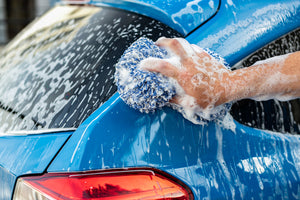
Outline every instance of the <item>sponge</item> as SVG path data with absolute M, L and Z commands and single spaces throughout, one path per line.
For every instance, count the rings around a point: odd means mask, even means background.
M 160 74 L 147 71 L 140 69 L 139 64 L 142 60 L 151 57 L 159 58 L 164 59 L 167 55 L 167 51 L 155 45 L 154 42 L 146 38 L 140 38 L 129 47 L 124 53 L 116 65 L 115 80 L 120 96 L 124 102 L 133 108 L 146 113 L 152 112 L 158 108 L 164 107 L 175 94 L 175 88 L 170 83 L 167 77 Z
M 174 83 L 170 78 L 157 73 L 146 71 L 140 68 L 139 64 L 143 60 L 150 57 L 159 58 L 161 59 L 168 58 L 168 51 L 157 46 L 152 40 L 142 37 L 133 43 L 124 53 L 116 65 L 115 80 L 118 90 L 118 92 L 122 100 L 131 107 L 145 113 L 154 112 L 155 110 L 167 105 L 171 105 L 169 102 L 176 93 L 176 89 Z M 232 104 L 223 104 L 225 105 L 218 106 L 216 110 L 205 119 L 198 113 L 193 113 L 193 118 L 186 114 L 184 108 L 177 105 L 172 107 L 182 113 L 186 118 L 194 123 L 199 124 L 209 120 L 220 119 L 224 117 L 230 108 Z M 211 55 L 221 62 L 227 67 L 229 67 L 221 57 L 211 51 L 205 50 Z

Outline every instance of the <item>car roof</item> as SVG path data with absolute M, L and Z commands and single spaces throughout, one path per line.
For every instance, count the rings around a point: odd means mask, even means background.
M 57 3 L 88 4 L 99 6 L 110 6 L 130 11 L 151 17 L 164 23 L 182 34 L 186 35 L 190 33 L 217 13 L 219 6 L 219 0 L 167 0 L 162 5 L 161 0 L 57 0 Z

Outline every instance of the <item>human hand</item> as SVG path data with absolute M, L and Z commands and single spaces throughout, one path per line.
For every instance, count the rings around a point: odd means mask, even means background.
M 198 46 L 189 43 L 185 40 L 181 38 L 170 39 L 168 38 L 161 38 L 155 43 L 159 46 L 167 50 L 170 54 L 170 58 L 166 59 L 150 58 L 146 59 L 141 63 L 141 67 L 146 70 L 160 73 L 166 76 L 174 79 L 179 86 L 176 89 L 176 96 L 171 101 L 171 102 L 185 107 L 204 110 L 210 110 L 219 105 L 226 103 L 226 98 L 225 94 L 226 86 L 224 82 L 227 78 L 230 71 L 221 63 Z

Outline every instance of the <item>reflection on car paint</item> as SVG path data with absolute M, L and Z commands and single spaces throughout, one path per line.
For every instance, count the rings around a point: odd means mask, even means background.
M 214 19 L 202 25 L 201 28 L 189 35 L 189 41 L 202 47 L 211 49 L 223 57 L 229 64 L 233 65 L 257 49 L 288 32 L 293 30 L 299 26 L 297 23 L 300 17 L 298 14 L 300 9 L 300 2 L 291 0 L 285 1 L 284 4 L 281 0 L 251 1 L 243 1 L 233 0 L 229 3 L 226 1 L 221 1 L 220 11 L 212 18 Z M 214 21 L 218 21 L 221 23 L 214 23 Z
M 300 9 L 300 1 L 295 1 L 287 3 L 278 3 L 271 5 L 267 6 L 257 10 L 253 13 L 251 18 L 246 18 L 243 20 L 238 20 L 238 19 L 225 27 L 218 32 L 210 35 L 198 43 L 199 46 L 209 47 L 213 49 L 220 48 L 221 46 L 222 50 L 222 55 L 230 56 L 231 52 L 236 52 L 249 45 L 249 42 L 255 41 L 257 37 L 258 38 L 265 32 L 283 22 L 287 20 L 287 16 L 293 16 L 297 15 L 297 10 Z M 227 7 L 228 12 L 233 13 L 235 4 L 225 4 L 229 6 Z M 237 34 L 243 36 L 243 40 L 234 40 L 234 37 L 232 37 L 232 34 Z M 231 46 L 231 48 L 223 48 L 222 47 Z M 272 19 L 269 20 L 270 16 L 272 16 Z M 239 17 L 237 13 L 235 17 Z M 268 14 L 272 12 L 272 15 Z M 251 32 L 251 34 L 247 33 Z
M 225 121 L 217 123 L 211 122 L 206 125 L 198 126 L 192 124 L 183 119 L 176 111 L 166 108 L 151 114 L 141 114 L 129 108 L 115 95 L 98 110 L 76 131 L 61 153 L 49 168 L 49 172 L 66 171 L 78 171 L 110 168 L 137 167 L 149 166 L 161 169 L 179 178 L 191 187 L 197 199 L 245 199 L 249 198 L 258 199 L 296 199 L 299 195 L 300 169 L 300 151 L 299 146 L 300 138 L 292 135 L 283 135 L 278 133 L 250 128 L 238 123 L 229 116 Z M 253 25 L 234 24 L 233 17 L 226 19 L 226 12 L 220 12 L 220 19 L 228 20 L 231 27 L 236 28 L 232 33 L 229 31 L 219 35 L 221 39 L 224 35 L 224 41 L 215 40 L 213 45 L 205 43 L 203 47 L 212 47 L 221 52 L 222 56 L 226 55 L 230 63 L 234 63 L 240 57 L 235 57 L 235 53 L 242 58 L 243 54 L 249 55 L 249 50 L 245 50 L 243 46 L 239 48 L 230 48 L 236 43 L 226 43 L 227 39 L 237 42 L 248 36 L 245 32 L 250 34 L 261 20 L 253 20 Z M 212 20 L 216 25 L 209 29 L 209 23 L 193 33 L 187 38 L 190 42 L 199 44 L 207 39 L 207 35 L 218 33 L 229 24 L 217 23 Z M 291 12 L 281 12 L 287 24 L 285 27 L 287 31 L 292 18 L 296 18 L 295 13 L 299 6 L 294 2 L 295 7 L 289 5 L 285 8 L 291 9 Z M 240 9 L 250 9 L 244 7 L 240 8 L 237 1 L 228 1 L 222 5 L 233 10 L 229 11 L 220 6 L 227 12 L 239 18 L 239 13 L 230 12 Z M 261 19 L 270 19 L 270 7 L 264 8 L 265 2 L 261 2 L 262 8 L 257 13 L 256 17 L 261 14 Z M 256 37 L 248 37 L 261 44 L 254 39 L 261 39 L 269 33 L 265 32 L 252 32 Z M 281 27 L 282 23 L 274 21 L 273 25 Z M 118 120 L 118 127 L 113 123 L 112 119 Z M 275 14 L 279 14 L 279 10 L 275 10 Z M 267 3 L 272 6 L 274 1 Z M 246 4 L 252 1 L 242 1 Z M 271 33 L 272 27 L 267 27 Z M 276 20 L 282 20 L 279 16 Z
M 217 123 L 211 122 L 205 125 L 195 125 L 182 118 L 179 113 L 167 107 L 152 114 L 142 114 L 128 107 L 116 94 L 111 99 L 92 115 L 91 120 L 77 130 L 60 154 L 54 161 L 48 170 L 49 172 L 72 171 L 79 171 L 101 169 L 151 166 L 167 172 L 179 178 L 189 185 L 198 199 L 209 198 L 242 199 L 250 196 L 255 199 L 264 198 L 291 198 L 294 191 L 297 195 L 300 178 L 300 166 L 296 163 L 300 162 L 300 151 L 299 146 L 300 138 L 294 136 L 254 129 L 237 123 L 230 115 L 224 120 Z M 112 119 L 118 120 L 118 126 L 113 123 Z M 290 185 L 287 180 L 295 183 Z
M 215 9 L 215 2 L 217 2 L 218 1 L 211 0 L 209 1 L 195 0 L 193 1 L 189 1 L 184 5 L 186 6 L 182 8 L 177 12 L 172 14 L 171 16 L 174 21 L 178 23 L 183 24 L 184 24 L 185 29 L 189 30 L 193 30 L 193 27 L 197 27 L 198 26 L 207 19 L 208 19 L 212 12 L 213 14 Z M 171 1 L 170 4 L 175 2 Z
M 163 2 L 160 0 L 133 0 L 124 2 L 117 0 L 92 0 L 92 3 L 101 5 L 106 3 L 111 6 L 140 13 L 158 20 L 169 26 L 184 35 L 188 34 L 210 18 L 217 13 L 219 6 L 220 0 L 164 0 Z
M 0 142 L 0 199 L 12 199 L 11 195 L 14 188 L 15 182 L 19 175 L 23 175 L 35 173 L 39 173 L 43 172 L 49 163 L 52 159 L 69 137 L 72 132 L 63 132 L 65 133 L 36 135 L 27 136 L 29 135 L 15 136 L 2 136 Z
M 173 110 L 166 108 L 150 114 L 142 114 L 131 109 L 123 103 L 116 93 L 90 116 L 74 133 L 70 139 L 48 168 L 47 172 L 95 170 L 108 168 L 141 167 L 148 166 L 161 169 L 179 178 L 191 187 L 197 199 L 298 199 L 300 191 L 300 150 L 299 146 L 300 138 L 292 135 L 286 135 L 255 129 L 242 125 L 235 121 L 229 116 L 222 122 L 217 123 L 213 122 L 200 126 L 189 123 Z M 227 47 L 221 55 L 228 55 L 228 59 L 232 63 L 249 52 L 241 49 L 241 53 L 235 51 L 228 52 L 232 44 L 225 43 Z M 235 13 L 239 1 L 235 1 L 227 0 L 226 6 L 232 8 L 232 12 L 237 18 L 239 13 Z M 196 42 L 201 41 L 201 33 L 206 31 L 219 30 L 215 27 L 208 29 L 203 28 L 197 32 Z M 244 38 L 237 30 L 230 36 L 237 41 Z M 12 189 L 8 188 L 5 197 L 9 200 Z M 212 22 L 222 28 L 222 23 L 217 20 Z M 130 32 L 124 31 L 123 35 L 126 40 Z M 218 51 L 222 52 L 223 47 L 215 46 Z M 196 36 L 192 35 L 188 40 L 192 41 Z M 240 1 L 246 4 L 254 1 Z M 223 14 L 222 19 L 228 19 Z M 242 29 L 248 27 L 238 26 Z M 240 57 L 235 57 L 234 52 Z M 68 97 L 72 97 L 71 92 Z M 13 180 L 9 184 L 13 185 Z

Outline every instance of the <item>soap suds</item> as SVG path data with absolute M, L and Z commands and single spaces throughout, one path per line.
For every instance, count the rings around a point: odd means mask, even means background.
M 214 54 L 213 52 L 205 50 L 196 45 L 191 45 L 185 40 L 180 38 L 176 38 L 179 42 L 185 51 L 187 57 L 192 58 L 194 63 L 198 63 L 195 67 L 199 72 L 192 77 L 190 81 L 194 86 L 195 88 L 200 87 L 206 88 L 207 92 L 205 91 L 202 93 L 206 96 L 201 97 L 202 101 L 206 101 L 210 103 L 206 108 L 202 108 L 197 104 L 197 100 L 193 97 L 185 93 L 183 89 L 175 79 L 176 84 L 174 84 L 175 90 L 178 97 L 178 102 L 179 106 L 172 104 L 172 107 L 178 110 L 183 113 L 184 117 L 196 124 L 202 123 L 206 120 L 211 120 L 218 118 L 222 118 L 230 108 L 230 104 L 226 104 L 215 107 L 214 104 L 218 101 L 220 94 L 214 93 L 214 97 L 211 97 L 208 91 L 212 94 L 213 88 L 214 89 L 212 85 L 214 85 L 216 80 L 212 77 L 216 71 L 221 74 L 226 73 L 230 70 L 224 65 L 224 59 Z M 179 56 L 173 53 L 168 49 L 169 58 L 164 60 L 168 62 L 174 66 L 178 66 L 181 59 Z M 199 59 L 199 55 L 204 53 L 207 56 L 202 59 Z M 221 63 L 224 67 L 222 69 L 220 66 Z M 205 120 L 198 120 L 201 118 Z
M 186 118 L 187 118 L 191 121 L 197 122 L 199 117 L 207 120 L 211 120 L 217 118 L 221 116 L 223 117 L 230 107 L 230 105 L 226 104 L 215 107 L 214 105 L 218 100 L 220 95 L 215 93 L 213 97 L 209 96 L 211 95 L 206 93 L 211 92 L 215 89 L 211 86 L 215 84 L 214 74 L 217 70 L 219 74 L 220 73 L 228 72 L 228 68 L 226 68 L 224 64 L 224 60 L 216 56 L 214 57 L 212 52 L 209 51 L 207 52 L 201 48 L 195 45 L 190 45 L 186 40 L 182 39 L 177 39 L 187 54 L 187 56 L 193 59 L 193 62 L 199 65 L 194 67 L 200 72 L 192 77 L 190 81 L 196 87 L 204 87 L 208 91 L 204 91 L 203 94 L 206 95 L 201 97 L 203 101 L 210 103 L 206 108 L 201 108 L 197 103 L 196 98 L 192 97 L 185 93 L 183 89 L 177 84 L 175 88 L 177 94 L 180 98 L 179 105 L 182 106 L 183 112 Z M 201 59 L 199 57 L 199 55 L 204 53 L 208 56 Z M 220 68 L 220 64 L 222 64 L 224 68 Z M 176 55 L 172 56 L 180 57 Z M 177 60 L 181 60 L 178 57 Z
M 284 64 L 286 60 L 290 54 L 284 54 L 286 55 L 277 56 L 264 60 L 256 62 L 254 65 L 261 65 L 261 68 L 266 68 L 266 70 L 268 70 L 266 66 L 271 65 L 276 66 L 276 70 L 271 72 L 267 71 L 263 73 L 268 75 L 259 89 L 259 90 L 264 91 L 264 93 L 260 95 L 253 97 L 252 99 L 259 101 L 265 101 L 271 99 L 276 99 L 280 101 L 286 101 L 291 100 L 297 98 L 297 97 L 291 90 L 290 92 L 290 88 L 284 88 L 284 85 L 288 85 L 293 83 L 294 82 L 298 80 L 297 75 L 291 74 L 287 74 L 283 73 L 283 70 Z M 272 91 L 276 86 L 281 92 L 276 91 L 276 92 L 277 93 L 273 94 L 268 91 Z M 259 71 L 255 73 L 261 73 Z
M 211 76 L 216 76 L 215 71 L 219 71 L 221 74 L 230 70 L 223 64 L 224 60 L 209 51 L 204 50 L 195 45 L 191 45 L 185 40 L 180 38 L 176 38 L 188 58 L 191 58 L 194 63 L 199 66 L 194 69 L 200 71 L 190 79 L 178 81 L 170 77 L 163 76 L 162 74 L 151 72 L 144 69 L 157 69 L 170 70 L 170 74 L 174 71 L 166 66 L 166 62 L 180 70 L 187 70 L 183 67 L 182 58 L 170 49 L 162 49 L 158 47 L 151 42 L 143 38 L 132 45 L 125 53 L 116 66 L 116 81 L 121 98 L 132 107 L 138 109 L 142 112 L 150 112 L 165 105 L 169 105 L 174 109 L 178 111 L 188 120 L 196 124 L 202 124 L 207 122 L 207 120 L 211 120 L 223 118 L 230 108 L 231 104 L 226 104 L 215 107 L 215 103 L 218 101 L 220 94 L 213 92 L 216 79 Z M 195 88 L 199 87 L 203 88 L 201 100 L 208 103 L 205 108 L 201 108 L 197 102 L 197 99 L 186 93 L 180 84 L 192 84 Z M 176 94 L 176 104 L 168 102 Z M 161 53 L 157 56 L 153 56 L 157 51 Z M 162 38 L 156 42 L 159 43 Z

